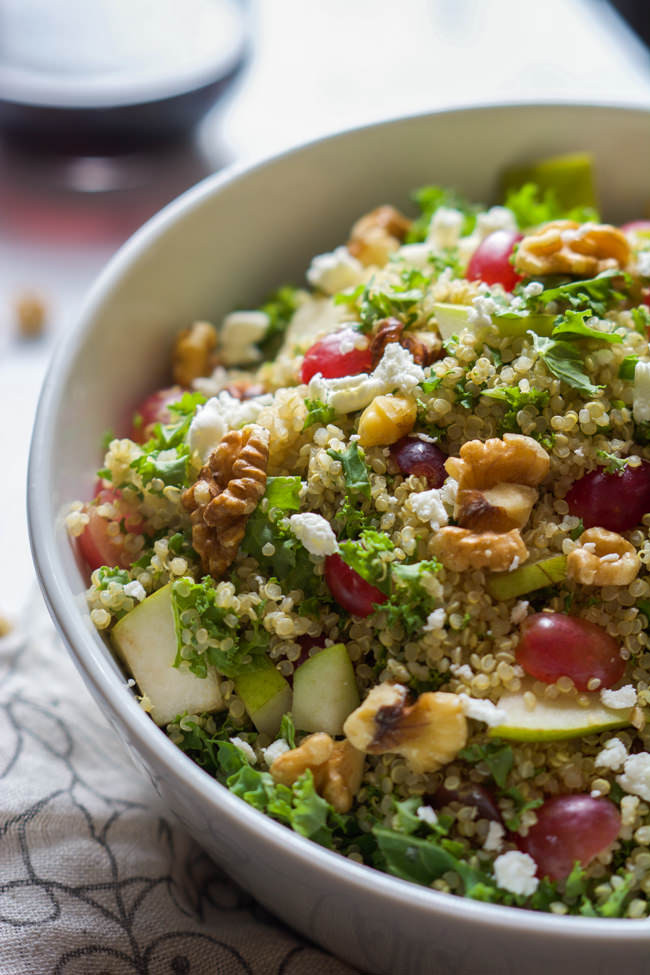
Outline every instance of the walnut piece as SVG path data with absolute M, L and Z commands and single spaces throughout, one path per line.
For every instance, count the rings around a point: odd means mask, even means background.
M 174 382 L 189 388 L 194 380 L 211 374 L 216 363 L 215 351 L 218 340 L 217 331 L 213 325 L 204 321 L 194 322 L 191 327 L 180 332 L 175 341 L 172 353 L 172 370 Z
M 383 356 L 386 346 L 392 342 L 398 342 L 411 353 L 415 363 L 424 366 L 430 365 L 444 354 L 440 337 L 435 332 L 420 330 L 404 332 L 404 323 L 395 317 L 389 317 L 378 322 L 371 341 L 370 348 L 372 359 L 372 369 L 376 368 Z
M 474 440 L 466 442 L 460 449 L 460 458 L 449 457 L 445 464 L 446 472 L 458 481 L 459 492 L 469 488 L 482 491 L 503 483 L 512 483 L 535 487 L 547 476 L 550 466 L 549 454 L 533 438 L 519 434 L 507 433 L 501 438 L 491 438 L 486 441 Z
M 454 759 L 467 742 L 467 722 L 458 695 L 442 692 L 426 692 L 420 695 L 414 703 L 410 703 L 408 688 L 398 684 L 383 683 L 373 688 L 360 706 L 347 717 L 343 732 L 355 748 L 371 754 L 397 753 L 403 755 L 410 769 L 417 773 L 433 772 Z
M 270 772 L 275 781 L 290 787 L 309 768 L 312 772 L 316 791 L 328 801 L 337 812 L 344 813 L 348 812 L 360 787 L 363 774 L 364 756 L 362 752 L 356 750 L 347 740 L 335 742 L 327 733 L 319 732 L 305 738 L 300 746 L 284 753 L 276 758 L 271 765 Z
M 446 526 L 439 529 L 431 541 L 432 554 L 436 555 L 445 567 L 458 573 L 469 569 L 479 569 L 486 568 L 494 572 L 503 572 L 514 568 L 527 559 L 528 551 L 518 529 L 500 533 L 490 531 L 476 532 L 456 526 Z
M 239 430 L 228 432 L 211 452 L 205 465 L 201 469 L 197 481 L 182 494 L 182 504 L 191 514 L 193 546 L 201 558 L 203 569 L 216 579 L 220 578 L 234 559 L 246 529 L 246 522 L 265 492 L 269 433 L 254 423 Z
M 347 247 L 351 255 L 355 257 L 365 266 L 384 266 L 392 253 L 400 246 L 411 224 L 410 220 L 402 215 L 397 209 L 389 205 L 383 205 L 363 216 L 353 225 Z
M 415 401 L 411 396 L 386 394 L 376 396 L 361 414 L 358 426 L 359 443 L 363 448 L 379 445 L 391 445 L 410 432 L 414 425 L 417 417 L 417 406 Z
M 583 532 L 579 539 L 579 546 L 567 555 L 567 577 L 580 583 L 588 585 L 611 586 L 627 585 L 635 579 L 641 567 L 641 561 L 633 545 L 619 534 L 595 526 Z
M 586 223 L 582 224 L 569 220 L 557 220 L 546 224 L 523 238 L 519 245 L 515 258 L 515 267 L 518 272 L 527 275 L 567 274 L 592 276 L 611 268 L 625 268 L 631 258 L 631 249 L 628 240 L 620 229 L 606 224 Z
M 470 489 L 462 491 L 456 514 L 456 520 L 460 526 L 475 532 L 491 531 L 496 533 L 507 532 L 514 528 L 520 529 L 524 527 L 538 498 L 538 493 L 534 488 L 519 484 L 502 483 L 483 491 Z

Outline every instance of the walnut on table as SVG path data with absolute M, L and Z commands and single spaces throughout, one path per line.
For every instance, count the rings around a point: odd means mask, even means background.
M 365 266 L 384 266 L 393 252 L 398 249 L 411 225 L 411 221 L 402 214 L 393 206 L 383 205 L 363 216 L 353 225 L 347 247 L 350 254 L 355 257 Z
M 636 578 L 641 566 L 641 561 L 633 545 L 619 534 L 599 527 L 593 527 L 583 532 L 578 541 L 578 546 L 567 557 L 567 577 L 583 584 L 590 585 L 607 586 L 628 585 Z
M 348 812 L 360 787 L 363 774 L 364 757 L 363 753 L 355 749 L 348 740 L 336 741 L 324 732 L 318 732 L 305 738 L 300 746 L 284 753 L 276 758 L 271 765 L 270 772 L 275 781 L 290 787 L 308 768 L 312 772 L 316 791 L 328 801 L 337 812 L 344 813 Z
M 467 742 L 467 723 L 459 695 L 442 692 L 424 692 L 412 703 L 407 688 L 399 684 L 382 683 L 372 689 L 360 706 L 348 716 L 344 725 L 344 733 L 353 746 L 359 750 L 371 754 L 397 753 L 404 757 L 410 769 L 417 773 L 433 772 L 453 760 Z
M 521 240 L 515 256 L 514 265 L 518 272 L 525 275 L 569 274 L 574 275 L 594 276 L 605 270 L 613 268 L 625 268 L 632 256 L 629 242 L 621 230 L 611 225 L 591 223 L 580 224 L 571 220 L 555 220 L 528 234 Z
M 201 469 L 197 481 L 182 494 L 182 504 L 191 514 L 193 546 L 201 558 L 203 569 L 216 579 L 220 578 L 234 559 L 245 533 L 247 520 L 265 493 L 269 436 L 268 431 L 256 424 L 251 424 L 239 430 L 228 432 L 211 452 L 206 463 Z
M 179 333 L 175 341 L 172 352 L 172 371 L 174 382 L 185 387 L 190 387 L 195 379 L 210 375 L 217 363 L 215 351 L 217 347 L 218 337 L 216 328 L 208 322 L 198 321 Z

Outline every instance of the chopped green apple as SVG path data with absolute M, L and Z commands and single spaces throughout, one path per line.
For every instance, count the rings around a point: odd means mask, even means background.
M 295 671 L 294 678 L 293 718 L 297 729 L 310 732 L 323 731 L 333 735 L 342 734 L 344 720 L 359 704 L 359 696 L 353 667 L 345 645 L 339 643 L 326 648 L 311 657 Z
M 508 600 L 563 581 L 567 575 L 566 568 L 567 558 L 563 555 L 558 555 L 530 564 L 524 565 L 510 572 L 503 572 L 495 573 L 489 576 L 486 584 L 488 591 L 492 597 L 501 601 Z
M 178 644 L 170 583 L 148 597 L 115 624 L 110 637 L 114 648 L 136 681 L 142 693 L 151 703 L 151 716 L 158 725 L 170 723 L 178 714 L 220 710 L 223 706 L 218 676 L 213 670 L 203 679 L 188 671 L 174 667 Z
M 506 713 L 502 723 L 489 729 L 489 736 L 518 741 L 551 741 L 583 736 L 624 727 L 630 724 L 631 708 L 613 710 L 603 705 L 597 693 L 582 695 L 590 700 L 587 706 L 580 706 L 573 694 L 564 694 L 554 700 L 538 698 L 536 706 L 531 710 L 525 705 L 524 696 L 527 686 L 519 692 L 502 696 L 496 705 Z
M 268 657 L 261 657 L 252 662 L 235 680 L 235 690 L 243 702 L 247 712 L 258 731 L 274 738 L 279 728 L 282 716 L 291 709 L 292 693 L 290 685 Z
M 541 191 L 552 190 L 562 209 L 569 210 L 576 207 L 597 207 L 594 181 L 593 158 L 589 153 L 577 152 L 550 157 L 530 164 L 508 168 L 502 175 L 501 186 L 504 199 L 509 190 L 517 189 L 527 183 L 536 183 Z
M 544 336 L 550 336 L 556 316 L 551 314 L 541 313 L 523 316 L 503 314 L 493 316 L 492 321 L 504 336 L 514 337 L 524 335 L 528 330 Z M 444 341 L 466 329 L 472 328 L 469 321 L 470 306 L 439 302 L 433 305 L 436 323 Z

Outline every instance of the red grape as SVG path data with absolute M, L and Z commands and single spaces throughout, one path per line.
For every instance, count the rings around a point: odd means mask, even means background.
M 126 531 L 137 534 L 142 531 L 143 525 L 139 518 L 125 504 L 119 491 L 103 488 L 97 492 L 94 502 L 85 506 L 85 512 L 89 517 L 89 521 L 78 541 L 81 553 L 91 571 L 103 565 L 128 568 L 133 560 L 133 555 L 125 551 L 123 547 L 124 534 L 120 531 L 115 535 L 110 535 L 109 526 L 123 521 Z M 101 504 L 113 504 L 116 509 L 116 516 L 110 519 L 100 515 L 97 509 Z
M 130 438 L 138 443 L 144 443 L 151 438 L 154 425 L 159 422 L 165 424 L 171 422 L 172 416 L 169 410 L 169 405 L 180 400 L 183 395 L 183 390 L 180 386 L 177 385 L 161 389 L 148 396 L 139 406 L 134 413 Z
M 554 683 L 560 676 L 569 676 L 579 691 L 586 691 L 591 678 L 598 678 L 603 688 L 610 688 L 620 680 L 625 670 L 625 662 L 621 656 L 617 642 L 601 627 L 584 619 L 555 612 L 544 612 L 531 615 L 522 624 L 520 641 L 516 650 L 517 661 L 530 676 L 546 683 Z
M 447 476 L 444 465 L 447 457 L 436 445 L 415 435 L 409 435 L 400 439 L 390 447 L 390 452 L 401 472 L 404 476 L 415 475 L 425 477 L 429 488 L 437 488 L 441 487 Z
M 362 578 L 356 571 L 347 565 L 339 555 L 334 554 L 327 557 L 325 561 L 325 579 L 332 595 L 338 604 L 344 609 L 356 616 L 365 617 L 371 614 L 374 610 L 374 604 L 386 602 L 387 598 L 385 594 Z
M 576 861 L 585 867 L 596 856 L 612 844 L 618 836 L 621 824 L 620 815 L 616 807 L 610 800 L 583 794 L 555 796 L 549 799 L 537 810 L 537 823 L 530 828 L 527 835 L 519 840 L 520 848 L 534 859 L 541 877 L 547 876 L 552 880 L 561 880 L 569 875 Z
M 369 341 L 365 340 L 365 346 L 357 349 L 357 345 L 363 337 L 359 331 L 350 327 L 346 327 L 325 336 L 309 348 L 305 354 L 301 369 L 302 383 L 308 383 L 313 376 L 320 372 L 324 378 L 335 378 L 372 371 L 372 358 Z
M 643 515 L 650 511 L 650 462 L 644 461 L 637 467 L 626 466 L 621 472 L 608 473 L 601 468 L 589 472 L 574 483 L 567 494 L 566 499 L 571 514 L 582 519 L 585 528 L 600 527 L 619 533 L 632 529 L 641 522 Z
M 462 805 L 476 808 L 478 817 L 497 822 L 502 823 L 502 816 L 492 793 L 482 785 L 470 783 L 461 784 L 457 789 L 449 789 L 442 785 L 437 789 L 432 798 L 432 804 L 437 808 L 447 805 L 454 801 L 459 801 Z
M 505 290 L 511 292 L 515 286 L 522 278 L 515 270 L 510 261 L 514 246 L 524 235 L 516 231 L 498 230 L 486 236 L 474 252 L 467 267 L 466 276 L 467 280 L 480 280 L 487 284 L 501 284 Z

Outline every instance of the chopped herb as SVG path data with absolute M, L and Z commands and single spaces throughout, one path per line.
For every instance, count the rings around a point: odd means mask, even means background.
M 431 375 L 419 384 L 421 390 L 426 394 L 431 394 L 438 388 L 442 381 L 442 377 L 435 375 Z
M 628 381 L 634 381 L 636 366 L 639 360 L 639 357 L 635 355 L 631 355 L 625 357 L 622 361 L 620 367 L 619 366 L 618 378 Z
M 269 316 L 269 324 L 264 335 L 257 345 L 264 359 L 270 359 L 274 357 L 281 345 L 287 327 L 299 304 L 299 290 L 292 285 L 285 285 L 276 290 L 259 309 Z
M 531 405 L 541 411 L 548 403 L 550 396 L 549 391 L 532 388 L 525 392 L 521 391 L 518 386 L 505 386 L 481 391 L 481 395 L 494 399 L 501 400 L 507 404 L 508 408 L 504 414 L 501 424 L 501 432 L 515 432 L 520 429 L 517 417 L 520 410 Z
M 527 811 L 537 808 L 542 804 L 543 800 L 540 798 L 527 800 L 519 789 L 515 788 L 503 790 L 502 795 L 509 797 L 515 802 L 515 810 L 513 814 L 505 820 L 505 824 L 509 830 L 516 831 L 520 828 L 522 815 Z
M 629 463 L 629 459 L 621 458 L 604 450 L 596 450 L 596 456 L 605 468 L 606 472 L 610 474 L 615 473 L 620 473 L 626 468 Z
M 464 272 L 464 265 L 460 258 L 459 252 L 457 248 L 443 248 L 439 253 L 429 255 L 428 261 L 433 267 L 438 276 L 449 269 L 454 277 L 462 277 Z
M 534 349 L 546 366 L 550 373 L 577 390 L 584 395 L 591 397 L 598 396 L 603 387 L 592 384 L 588 376 L 584 371 L 582 359 L 576 347 L 568 342 L 540 336 L 532 332 L 528 332 L 532 337 Z
M 585 320 L 591 316 L 591 310 L 577 312 L 572 310 L 568 310 L 556 319 L 551 337 L 571 341 L 578 339 L 588 338 L 612 344 L 617 344 L 623 342 L 623 336 L 616 333 L 599 330 L 587 324 Z
M 367 332 L 371 330 L 377 322 L 388 317 L 397 317 L 407 326 L 413 324 L 417 318 L 417 314 L 412 312 L 413 307 L 423 300 L 424 292 L 420 287 L 410 288 L 396 285 L 392 288 L 385 291 L 377 290 L 372 279 L 364 289 L 360 296 L 358 308 L 362 331 Z
M 170 485 L 180 487 L 189 486 L 188 468 L 190 457 L 190 448 L 184 444 L 180 445 L 163 450 L 148 450 L 131 462 L 130 466 L 141 478 L 144 486 L 149 486 L 154 479 L 162 480 L 164 486 Z
M 454 190 L 433 185 L 429 185 L 416 190 L 412 195 L 421 212 L 419 217 L 414 220 L 406 236 L 406 243 L 422 242 L 426 239 L 433 216 L 440 207 L 445 207 L 458 210 L 463 214 L 463 222 L 460 234 L 464 236 L 472 233 L 476 223 L 476 215 L 481 207 L 469 204 L 465 198 Z
M 387 614 L 389 624 L 400 623 L 408 636 L 421 632 L 429 614 L 433 609 L 435 604 L 434 599 L 425 584 L 427 578 L 437 573 L 441 567 L 437 560 L 433 559 L 408 564 L 393 562 L 390 567 L 391 584 L 389 600 L 381 605 L 381 609 Z
M 618 289 L 622 285 L 629 289 L 631 282 L 630 275 L 615 268 L 606 270 L 592 278 L 566 282 L 555 287 L 547 288 L 533 300 L 543 306 L 553 302 L 567 303 L 573 310 L 591 311 L 593 315 L 604 316 L 613 302 L 619 302 L 625 299 L 626 294 Z
M 370 499 L 370 483 L 362 449 L 359 446 L 357 441 L 352 441 L 345 451 L 339 452 L 332 449 L 328 450 L 329 456 L 341 462 L 346 485 L 346 491 L 353 495 L 361 495 Z
M 599 215 L 593 207 L 581 206 L 567 209 L 561 205 L 554 190 L 550 188 L 543 189 L 534 182 L 528 182 L 516 189 L 509 190 L 506 196 L 505 206 L 513 212 L 518 225 L 522 229 L 528 229 L 553 220 L 562 219 L 571 219 L 580 223 L 590 220 L 599 221 Z
M 501 789 L 505 789 L 508 776 L 513 764 L 513 754 L 511 746 L 503 743 L 498 738 L 483 744 L 474 744 L 460 751 L 458 757 L 472 764 L 484 762 L 487 766 L 495 782 Z
M 570 533 L 570 538 L 575 541 L 583 534 L 584 530 L 584 524 L 581 518 L 578 524 Z
M 647 337 L 650 327 L 650 307 L 644 304 L 631 309 L 630 313 L 633 320 L 636 331 L 642 335 Z
M 390 592 L 390 560 L 382 558 L 383 554 L 393 552 L 394 545 L 387 534 L 370 529 L 363 530 L 358 541 L 345 540 L 339 544 L 339 553 L 344 562 L 353 569 L 365 580 L 386 594 Z
M 316 424 L 325 426 L 330 423 L 336 416 L 336 412 L 332 407 L 320 400 L 306 398 L 305 403 L 308 412 L 303 427 L 303 431 Z

